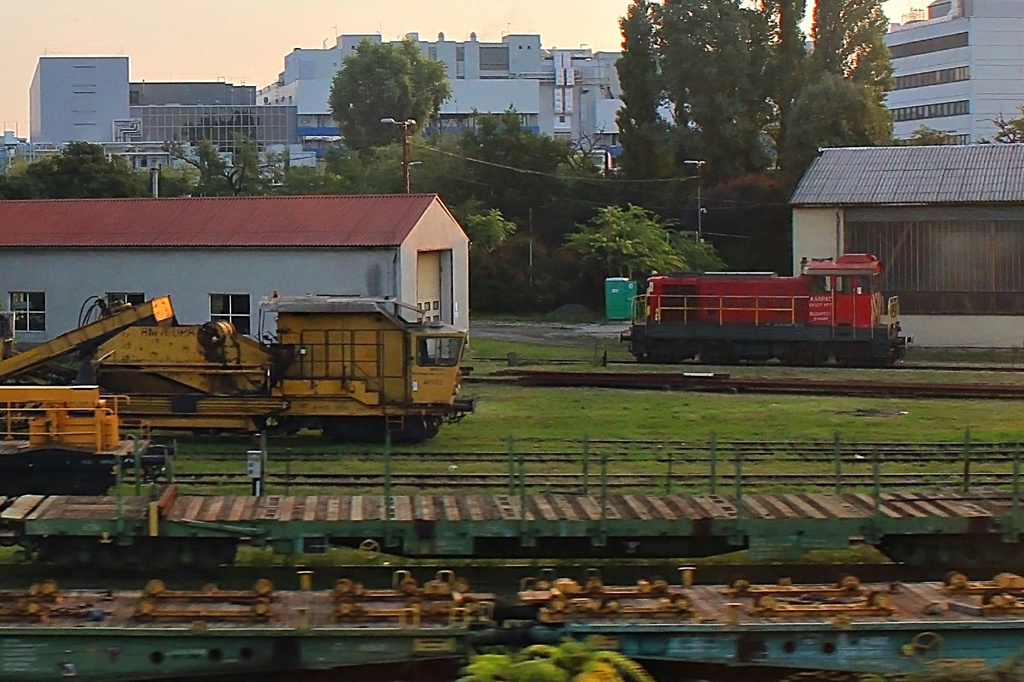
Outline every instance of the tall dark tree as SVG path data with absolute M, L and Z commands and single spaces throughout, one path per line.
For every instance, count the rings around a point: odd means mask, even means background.
M 396 45 L 364 41 L 344 61 L 344 67 L 334 76 L 328 102 L 334 119 L 338 123 L 346 144 L 353 149 L 363 152 L 395 141 L 398 134 L 395 127 L 381 124 L 381 118 L 392 118 L 397 121 L 413 120 L 417 122 L 408 132 L 412 133 L 421 128 L 436 115 L 441 105 L 450 95 L 450 87 L 444 64 L 423 55 L 416 43 L 406 40 Z
M 807 55 L 805 44 L 806 37 L 800 26 L 804 19 L 806 0 L 762 0 L 761 8 L 765 15 L 772 35 L 772 54 L 768 69 L 770 95 L 776 109 L 776 123 L 773 135 L 777 150 L 786 136 L 786 121 L 799 92 L 806 71 Z
M 817 73 L 832 73 L 869 87 L 880 103 L 893 84 L 893 70 L 889 51 L 883 39 L 888 30 L 889 22 L 882 9 L 883 0 L 816 0 L 811 35 L 814 44 L 812 63 Z
M 801 174 L 815 157 L 820 147 L 862 146 L 877 146 L 892 143 L 892 119 L 887 109 L 877 106 L 865 93 L 865 86 L 835 74 L 827 73 L 804 88 L 792 111 L 786 142 L 781 157 L 782 166 L 796 174 Z
M 744 6 L 741 0 L 665 0 L 656 13 L 664 77 L 669 98 L 674 106 L 680 155 L 707 160 L 703 175 L 710 183 L 766 168 L 771 160 L 764 133 L 771 120 L 766 70 L 769 54 L 769 32 L 764 12 Z
M 655 41 L 654 7 L 650 0 L 634 0 L 619 23 L 623 37 L 622 55 L 615 64 L 621 85 L 623 106 L 617 116 L 619 138 L 623 151 L 618 164 L 628 179 L 653 179 L 671 174 L 671 149 L 669 145 L 668 125 L 658 110 L 665 102 L 664 84 L 661 77 Z

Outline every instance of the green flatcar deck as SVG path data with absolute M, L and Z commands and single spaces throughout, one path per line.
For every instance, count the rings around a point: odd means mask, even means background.
M 0 519 L 7 534 L 16 534 L 28 543 L 58 545 L 61 539 L 93 540 L 117 538 L 119 547 L 141 542 L 212 540 L 273 547 L 280 552 L 322 551 L 324 547 L 369 545 L 391 553 L 413 556 L 621 556 L 654 557 L 703 556 L 748 548 L 755 559 L 794 557 L 809 549 L 843 549 L 856 542 L 876 545 L 900 562 L 965 569 L 991 565 L 1013 570 L 1024 560 L 1018 548 L 1024 519 L 1012 496 L 947 492 L 927 494 L 758 494 L 737 498 L 715 495 L 610 495 L 606 497 L 566 495 L 391 496 L 389 506 L 382 495 L 332 496 L 196 496 L 165 494 L 159 503 L 144 497 L 23 496 L 6 500 L 0 506 Z

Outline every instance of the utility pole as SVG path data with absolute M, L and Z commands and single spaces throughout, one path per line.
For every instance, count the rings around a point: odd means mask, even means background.
M 402 122 L 390 117 L 380 119 L 381 123 L 387 125 L 394 125 L 401 128 L 402 142 L 402 158 L 403 178 L 404 194 L 411 194 L 410 152 L 409 129 L 417 124 L 414 119 L 407 119 Z
M 697 241 L 702 243 L 702 218 L 704 211 L 701 204 L 701 167 L 705 164 L 705 160 L 686 160 L 682 162 L 687 165 L 692 165 L 696 166 L 697 191 L 696 195 L 697 201 L 697 215 L 698 219 L 697 232 Z

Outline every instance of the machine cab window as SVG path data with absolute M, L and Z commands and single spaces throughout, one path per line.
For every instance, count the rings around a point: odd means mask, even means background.
M 812 294 L 825 294 L 831 292 L 831 278 L 827 276 L 812 276 L 810 286 Z
M 445 336 L 420 336 L 417 341 L 417 351 L 416 355 L 417 365 L 425 367 L 453 367 L 457 365 L 461 355 L 463 338 L 459 337 Z

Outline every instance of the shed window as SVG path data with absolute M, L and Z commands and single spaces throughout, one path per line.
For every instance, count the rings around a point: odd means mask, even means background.
M 10 292 L 10 308 L 14 313 L 14 325 L 15 331 L 46 331 L 45 323 L 46 309 L 44 292 Z
M 239 333 L 250 334 L 250 294 L 211 293 L 210 298 L 210 321 L 224 320 L 230 322 Z

